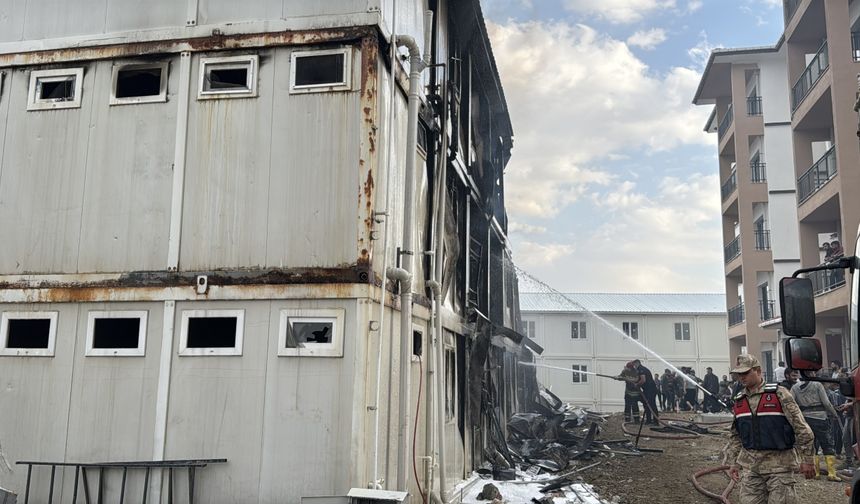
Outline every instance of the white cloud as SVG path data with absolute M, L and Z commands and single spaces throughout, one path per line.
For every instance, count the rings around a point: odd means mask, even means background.
M 676 0 L 565 0 L 564 6 L 571 11 L 587 15 L 595 15 L 614 23 L 624 24 L 636 22 L 652 12 L 676 7 Z
M 558 266 L 558 261 L 569 256 L 575 251 L 575 246 L 571 244 L 557 243 L 538 243 L 530 241 L 519 241 L 517 244 L 517 249 L 521 254 L 521 258 L 516 261 L 520 266 L 526 269 L 538 267 L 551 267 Z
M 688 55 L 693 61 L 699 71 L 703 71 L 707 64 L 711 53 L 714 49 L 721 48 L 721 44 L 713 45 L 709 42 L 706 31 L 702 31 L 699 35 L 699 42 L 693 47 L 688 50 Z
M 665 30 L 658 28 L 654 28 L 649 30 L 643 30 L 637 31 L 627 39 L 627 44 L 647 50 L 652 50 L 667 39 Z
M 687 4 L 687 11 L 688 13 L 692 13 L 697 11 L 702 8 L 704 3 L 703 0 L 689 0 Z M 782 0 L 778 0 L 776 1 L 780 1 Z
M 526 234 L 537 235 L 546 234 L 547 228 L 542 226 L 538 226 L 522 223 L 511 221 L 508 226 L 508 230 L 509 234 Z
M 600 187 L 613 183 L 613 176 L 598 166 L 603 160 L 642 151 L 662 152 L 686 144 L 712 145 L 714 140 L 700 130 L 710 111 L 689 104 L 700 79 L 700 72 L 689 68 L 676 67 L 658 75 L 633 54 L 624 42 L 600 34 L 588 26 L 538 22 L 522 23 L 511 22 L 505 25 L 490 24 L 489 30 L 514 126 L 515 145 L 512 159 L 506 171 L 506 198 L 508 210 L 515 220 L 525 217 L 554 217 L 567 206 Z

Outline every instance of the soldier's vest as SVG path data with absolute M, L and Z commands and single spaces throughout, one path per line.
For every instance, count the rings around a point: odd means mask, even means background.
M 755 412 L 752 411 L 747 397 L 741 393 L 736 396 L 733 408 L 735 426 L 744 448 L 750 450 L 788 450 L 794 447 L 795 439 L 794 431 L 784 412 L 778 396 L 776 384 L 766 384 Z

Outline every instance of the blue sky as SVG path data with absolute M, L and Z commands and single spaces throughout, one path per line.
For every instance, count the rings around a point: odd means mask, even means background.
M 514 127 L 514 151 L 506 172 L 506 194 L 514 259 L 524 270 L 560 290 L 587 292 L 720 292 L 724 291 L 719 191 L 715 138 L 701 131 L 711 109 L 690 104 L 711 48 L 774 45 L 782 31 L 782 0 L 483 0 L 484 9 Z

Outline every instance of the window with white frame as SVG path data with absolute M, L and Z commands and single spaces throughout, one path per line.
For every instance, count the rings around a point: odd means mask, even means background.
M 674 324 L 675 340 L 680 341 L 691 341 L 690 330 L 690 322 L 680 322 Z
M 588 381 L 587 369 L 587 365 L 575 364 L 571 366 L 572 370 L 572 383 L 587 383 Z
M 638 322 L 622 322 L 622 329 L 625 334 L 633 339 L 639 340 L 638 326 Z
M 147 311 L 89 311 L 88 316 L 85 352 L 87 356 L 145 356 L 145 350 L 147 319 Z
M 257 96 L 257 85 L 258 55 L 244 55 L 240 56 L 201 58 L 200 63 L 200 72 L 198 94 L 198 99 L 243 98 Z
M 54 311 L 36 311 L 34 312 L 3 312 L 0 321 L 0 356 L 24 356 L 53 357 L 55 347 L 58 313 Z
M 585 321 L 571 321 L 571 339 L 587 339 L 587 325 Z
M 244 310 L 183 310 L 181 322 L 179 356 L 242 356 L 244 325 Z
M 339 357 L 343 357 L 344 309 L 282 309 L 280 316 L 279 341 L 278 356 Z
M 536 325 L 535 321 L 527 321 L 523 320 L 522 323 L 522 331 L 524 335 L 532 339 L 536 338 Z
M 352 89 L 352 49 L 348 48 L 305 51 L 293 51 L 291 55 L 290 86 L 290 93 L 326 92 L 331 91 L 346 91 Z
M 73 108 L 79 108 L 81 104 L 83 73 L 83 68 L 69 68 L 65 69 L 37 70 L 30 73 L 27 110 L 31 111 Z
M 167 101 L 168 62 L 138 64 L 122 64 L 114 65 L 112 71 L 112 84 L 110 100 L 111 105 L 163 102 Z

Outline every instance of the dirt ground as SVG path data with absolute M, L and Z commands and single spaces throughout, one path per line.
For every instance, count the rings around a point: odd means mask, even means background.
M 594 486 L 602 499 L 613 504 L 655 503 L 664 504 L 709 504 L 718 502 L 699 493 L 692 484 L 692 475 L 699 470 L 720 465 L 727 434 L 715 435 L 704 435 L 700 438 L 688 440 L 670 440 L 642 437 L 639 447 L 664 449 L 664 453 L 648 453 L 641 457 L 621 456 L 603 457 L 591 462 L 602 461 L 599 465 L 580 473 L 583 481 Z M 799 502 L 819 502 L 836 503 L 847 502 L 842 483 L 829 482 L 822 476 L 821 480 L 805 480 L 797 474 Z M 621 428 L 621 415 L 613 415 L 602 429 L 599 438 L 606 440 L 625 438 Z M 728 479 L 720 473 L 702 478 L 703 486 L 716 493 L 721 493 L 728 483 Z M 732 503 L 738 503 L 736 489 L 730 497 Z M 648 432 L 647 426 L 643 432 Z

